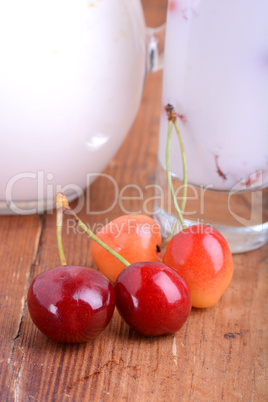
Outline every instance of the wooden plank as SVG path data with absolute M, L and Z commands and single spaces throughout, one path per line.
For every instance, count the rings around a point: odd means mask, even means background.
M 23 353 L 19 344 L 26 308 L 26 300 L 27 290 L 32 277 L 33 266 L 38 262 L 44 224 L 43 219 L 36 216 L 24 217 L 26 216 L 5 216 L 0 218 L 0 256 L 1 260 L 0 271 L 1 282 L 0 283 L 0 301 L 1 305 L 0 312 L 0 335 L 1 333 L 0 344 L 1 367 L 0 376 L 0 395 L 8 400 L 16 400 L 18 381 Z
M 267 330 L 267 315 L 263 314 L 261 307 L 267 297 L 267 251 L 267 247 L 260 252 L 253 252 L 250 259 L 252 263 L 247 263 L 247 257 L 235 256 L 236 267 L 234 280 L 222 299 L 214 308 L 203 310 L 194 309 L 185 327 L 173 336 L 146 339 L 136 334 L 125 325 L 116 313 L 111 324 L 100 337 L 85 344 L 75 345 L 60 345 L 48 340 L 35 329 L 26 312 L 25 324 L 18 348 L 22 352 L 23 358 L 20 371 L 20 379 L 18 388 L 22 395 L 30 397 L 34 400 L 103 400 L 112 401 L 116 400 L 143 401 L 209 400 L 213 401 L 224 400 L 240 401 L 249 400 L 265 400 L 267 389 L 264 376 L 267 359 Z M 259 265 L 258 275 L 254 270 Z

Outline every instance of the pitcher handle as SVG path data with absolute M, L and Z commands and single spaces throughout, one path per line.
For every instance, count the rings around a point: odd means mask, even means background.
M 156 28 L 147 27 L 147 65 L 147 73 L 154 72 L 159 70 L 163 68 L 164 52 L 165 35 L 166 29 L 166 23 Z

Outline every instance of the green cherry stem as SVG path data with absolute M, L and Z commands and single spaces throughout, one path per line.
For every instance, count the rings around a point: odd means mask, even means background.
M 98 244 L 106 250 L 112 255 L 120 261 L 126 267 L 130 265 L 131 265 L 125 258 L 112 249 L 105 243 L 96 236 L 81 220 L 74 211 L 73 212 L 69 205 L 66 197 L 60 193 L 59 192 L 57 196 L 62 197 L 64 201 L 64 210 L 67 214 L 72 216 L 75 220 L 77 224 L 84 232 L 88 234 L 88 236 L 98 243 Z
M 178 216 L 178 220 L 175 224 L 169 237 L 173 235 L 176 229 L 178 223 L 180 222 L 183 228 L 185 228 L 185 225 L 182 212 L 185 208 L 187 188 L 187 170 L 186 159 L 183 145 L 181 136 L 176 121 L 176 114 L 174 109 L 172 105 L 168 104 L 165 108 L 168 118 L 169 122 L 168 129 L 167 143 L 166 148 L 166 162 L 167 178 L 169 187 L 174 205 Z M 172 180 L 171 170 L 170 165 L 170 151 L 171 145 L 172 129 L 174 123 L 174 125 L 179 139 L 181 150 L 183 163 L 184 179 L 183 197 L 181 209 L 179 206 L 176 197 Z
M 63 214 L 65 201 L 61 193 L 57 193 L 55 201 L 57 213 L 57 241 L 59 254 L 62 266 L 63 265 L 67 265 L 63 249 L 62 240 L 62 232 Z
M 183 195 L 181 207 L 182 212 L 184 211 L 186 203 L 187 197 L 187 191 L 188 175 L 187 168 L 186 157 L 184 149 L 184 147 L 180 131 L 176 119 L 173 123 L 175 127 L 179 141 L 180 145 L 182 159 L 183 165 Z

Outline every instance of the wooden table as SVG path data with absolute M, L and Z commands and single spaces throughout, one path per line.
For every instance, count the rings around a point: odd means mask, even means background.
M 195 401 L 268 401 L 267 376 L 267 301 L 268 245 L 252 252 L 234 256 L 235 267 L 233 281 L 216 307 L 204 310 L 193 309 L 189 319 L 182 329 L 174 335 L 147 339 L 136 334 L 124 324 L 116 311 L 110 324 L 98 338 L 83 344 L 57 344 L 44 337 L 35 327 L 30 318 L 26 301 L 27 289 L 32 279 L 39 273 L 59 264 L 56 238 L 55 213 L 36 216 L 1 216 L 0 221 L 0 254 L 1 258 L 0 325 L 0 349 L 1 353 L 0 392 L 0 401 Z M 161 90 L 162 73 L 158 73 L 148 76 L 139 113 L 122 147 L 104 172 L 115 179 L 120 189 L 130 183 L 145 189 L 146 185 L 154 183 Z M 63 239 L 68 263 L 92 267 L 88 238 L 65 228 Z M 92 186 L 88 194 L 91 210 L 98 211 L 111 207 L 112 191 L 105 179 L 100 178 Z M 154 26 L 165 20 L 166 1 L 144 1 L 147 21 Z M 122 214 L 122 205 L 117 204 L 106 214 L 88 215 L 85 207 L 79 215 L 87 224 L 104 223 Z M 143 200 L 124 200 L 124 208 L 133 211 L 142 210 Z

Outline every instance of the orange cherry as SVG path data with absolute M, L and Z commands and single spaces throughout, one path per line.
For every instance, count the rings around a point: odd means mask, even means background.
M 161 261 L 161 254 L 159 251 L 159 246 L 161 242 L 161 234 L 159 225 L 151 218 L 145 215 L 123 215 L 110 222 L 97 233 L 97 237 L 132 264 L 137 262 L 146 261 Z M 118 259 L 105 250 L 93 240 L 91 246 L 91 254 L 94 262 L 102 273 L 114 283 L 120 273 L 125 267 Z
M 203 225 L 194 225 L 184 229 L 174 236 L 168 244 L 163 260 L 164 263 L 178 271 L 185 279 L 189 285 L 193 307 L 204 308 L 212 306 L 219 300 L 231 281 L 233 273 L 233 259 L 227 242 L 221 234 L 216 229 L 211 226 L 202 224 Z

